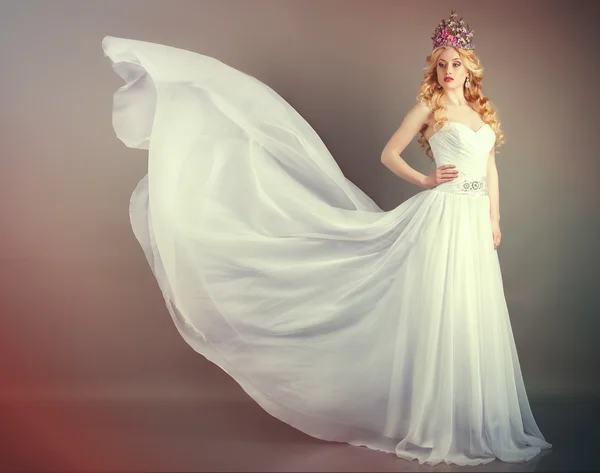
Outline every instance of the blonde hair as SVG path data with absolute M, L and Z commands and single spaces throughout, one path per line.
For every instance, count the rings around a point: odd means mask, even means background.
M 496 150 L 504 143 L 504 133 L 500 128 L 500 124 L 495 109 L 489 100 L 482 92 L 483 69 L 479 59 L 472 50 L 457 48 L 452 48 L 457 51 L 465 67 L 470 73 L 470 87 L 465 87 L 464 92 L 466 100 L 481 117 L 484 122 L 490 125 L 496 136 L 495 146 Z M 443 114 L 443 107 L 442 103 L 443 89 L 435 88 L 438 83 L 436 69 L 440 55 L 450 46 L 442 46 L 435 49 L 426 59 L 428 64 L 425 70 L 424 79 L 420 87 L 417 101 L 426 105 L 431 111 L 435 121 L 434 128 L 436 132 L 449 120 Z M 427 156 L 433 161 L 434 159 L 429 144 L 422 133 L 418 140 L 419 144 L 424 148 Z

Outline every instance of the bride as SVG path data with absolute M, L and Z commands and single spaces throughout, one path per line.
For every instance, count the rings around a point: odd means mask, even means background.
M 296 110 L 266 84 L 211 57 L 163 45 L 106 36 L 102 46 L 116 73 L 127 82 L 113 96 L 113 125 L 118 137 L 130 148 L 148 149 L 148 171 L 132 194 L 129 210 L 133 229 L 162 292 L 168 310 L 181 336 L 192 348 L 225 371 L 268 413 L 313 437 L 371 448 L 421 463 L 475 465 L 494 461 L 523 462 L 551 447 L 538 428 L 529 405 L 507 309 L 496 247 L 500 244 L 498 179 L 494 154 L 503 137 L 493 108 L 481 91 L 482 69 L 472 47 L 473 31 L 453 12 L 435 28 L 431 55 L 417 102 L 385 147 L 380 160 L 398 176 L 424 189 L 386 213 L 344 175 L 318 135 Z M 437 167 L 426 177 L 408 166 L 399 155 L 418 132 L 420 142 Z

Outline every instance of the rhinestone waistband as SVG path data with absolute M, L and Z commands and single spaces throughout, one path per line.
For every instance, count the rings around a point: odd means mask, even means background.
M 488 196 L 488 191 L 486 177 L 484 176 L 479 176 L 475 177 L 469 176 L 471 177 L 463 177 L 457 178 L 452 181 L 443 183 L 433 188 L 434 190 L 451 193 L 482 196 Z

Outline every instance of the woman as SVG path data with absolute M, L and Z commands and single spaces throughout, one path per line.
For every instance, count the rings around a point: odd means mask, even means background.
M 402 178 L 427 188 L 385 213 L 368 196 L 346 179 L 318 135 L 293 108 L 265 84 L 210 57 L 162 45 L 111 37 L 104 38 L 103 47 L 116 72 L 127 82 L 114 96 L 113 122 L 117 135 L 127 146 L 149 150 L 148 174 L 141 180 L 130 199 L 131 224 L 162 291 L 168 309 L 181 335 L 194 349 L 227 372 L 268 413 L 314 437 L 368 447 L 433 465 L 442 462 L 464 465 L 486 464 L 497 458 L 509 462 L 526 461 L 550 446 L 538 429 L 528 404 L 504 297 L 498 257 L 494 249 L 500 242 L 497 181 L 493 158 L 501 134 L 492 110 L 480 93 L 481 71 L 470 49 L 472 34 L 452 14 L 450 20 L 441 23 L 434 36 L 434 49 L 419 100 L 385 148 L 381 160 Z M 420 129 L 438 167 L 430 176 L 420 175 L 400 159 L 399 153 Z

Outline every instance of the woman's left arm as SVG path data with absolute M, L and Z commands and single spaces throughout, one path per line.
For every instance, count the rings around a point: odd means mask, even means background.
M 490 151 L 487 164 L 487 173 L 486 177 L 490 204 L 490 217 L 492 225 L 492 229 L 494 245 L 494 249 L 498 248 L 501 240 L 500 221 L 499 198 L 499 183 L 498 174 L 495 157 L 495 145 Z

